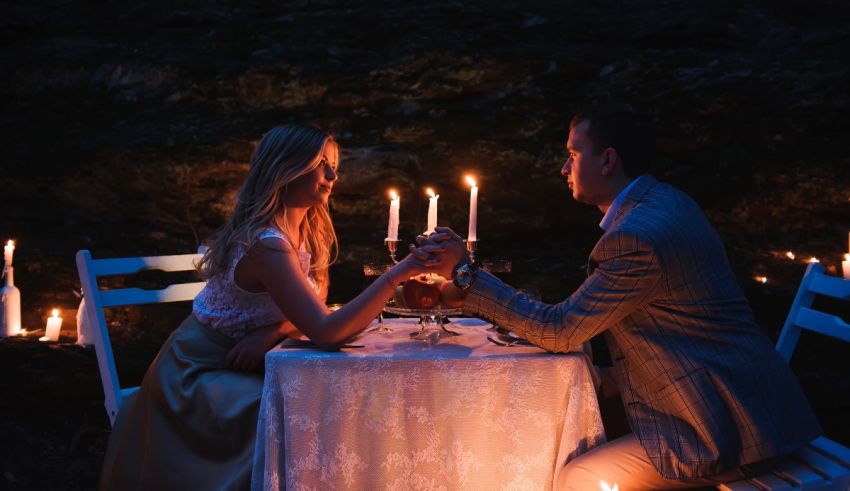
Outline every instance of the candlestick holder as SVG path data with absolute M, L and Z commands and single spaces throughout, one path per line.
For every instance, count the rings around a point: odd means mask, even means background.
M 396 258 L 397 247 L 400 241 L 396 240 L 385 239 L 385 243 L 391 260 L 392 260 L 393 264 L 397 264 L 398 262 Z
M 478 240 L 469 241 L 471 240 L 464 240 L 466 248 L 469 253 L 469 257 L 471 262 L 475 261 L 478 244 Z

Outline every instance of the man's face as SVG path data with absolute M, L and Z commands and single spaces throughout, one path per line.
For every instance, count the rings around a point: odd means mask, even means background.
M 602 166 L 605 160 L 604 153 L 595 154 L 592 143 L 587 136 L 587 132 L 590 122 L 583 121 L 570 130 L 566 146 L 568 157 L 561 170 L 562 175 L 567 177 L 568 185 L 572 192 L 573 197 L 578 201 L 590 204 L 599 205 L 604 192 L 603 183 L 603 173 Z

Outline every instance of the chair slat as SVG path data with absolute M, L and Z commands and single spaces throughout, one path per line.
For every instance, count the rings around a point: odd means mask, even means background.
M 788 482 L 773 474 L 768 473 L 749 479 L 749 482 L 753 484 L 760 489 L 768 489 L 772 491 L 790 491 L 794 489 L 792 485 Z
M 186 254 L 180 255 L 104 259 L 92 260 L 90 268 L 96 276 L 107 276 L 129 274 L 136 273 L 143 270 L 155 269 L 167 272 L 188 271 L 195 269 L 195 263 L 202 258 L 202 254 Z
M 736 481 L 736 482 L 720 484 L 716 488 L 721 491 L 761 491 L 763 490 L 751 484 L 746 481 Z
M 111 307 L 155 303 L 160 303 L 192 300 L 204 286 L 205 282 L 196 282 L 194 283 L 188 283 L 171 285 L 161 290 L 144 290 L 136 288 L 121 289 L 102 291 L 100 293 L 103 303 L 103 307 Z
M 825 313 L 806 307 L 801 307 L 794 322 L 798 326 L 840 339 L 850 343 L 850 325 L 837 316 Z
M 845 300 L 850 300 L 850 281 L 837 277 L 820 273 L 815 273 L 808 288 L 815 293 Z
M 823 477 L 811 469 L 797 462 L 791 461 L 787 461 L 779 464 L 772 472 L 784 480 L 789 482 L 805 491 L 815 491 L 826 488 L 824 487 L 827 483 Z
M 818 472 L 826 476 L 831 480 L 835 482 L 844 479 L 850 479 L 850 469 L 835 461 L 830 459 L 823 455 L 808 448 L 804 447 L 794 453 L 794 456 L 810 467 L 814 468 Z
M 845 467 L 850 468 L 850 450 L 840 444 L 825 437 L 820 437 L 809 443 L 808 447 L 819 453 L 831 459 L 840 463 Z

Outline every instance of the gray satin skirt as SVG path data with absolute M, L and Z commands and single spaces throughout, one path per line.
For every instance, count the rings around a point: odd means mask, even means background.
M 233 340 L 203 324 L 191 314 L 168 339 L 147 372 L 139 390 L 122 404 L 110 438 L 101 475 L 100 488 L 104 490 L 232 490 L 249 489 L 260 398 L 262 393 L 263 379 L 261 375 L 224 369 L 224 357 L 235 344 Z

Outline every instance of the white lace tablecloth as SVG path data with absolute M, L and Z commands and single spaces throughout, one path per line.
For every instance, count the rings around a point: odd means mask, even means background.
M 449 326 L 463 335 L 434 343 L 410 340 L 408 334 L 416 328 L 416 319 L 387 319 L 383 323 L 393 329 L 393 333 L 369 332 L 352 343 L 366 346 L 334 352 L 277 347 L 266 356 L 266 368 L 251 489 L 331 490 L 458 490 L 463 489 L 550 490 L 562 465 L 605 439 L 587 358 L 583 353 L 552 354 L 530 346 L 501 347 L 486 341 L 488 324 L 478 319 L 455 319 Z

